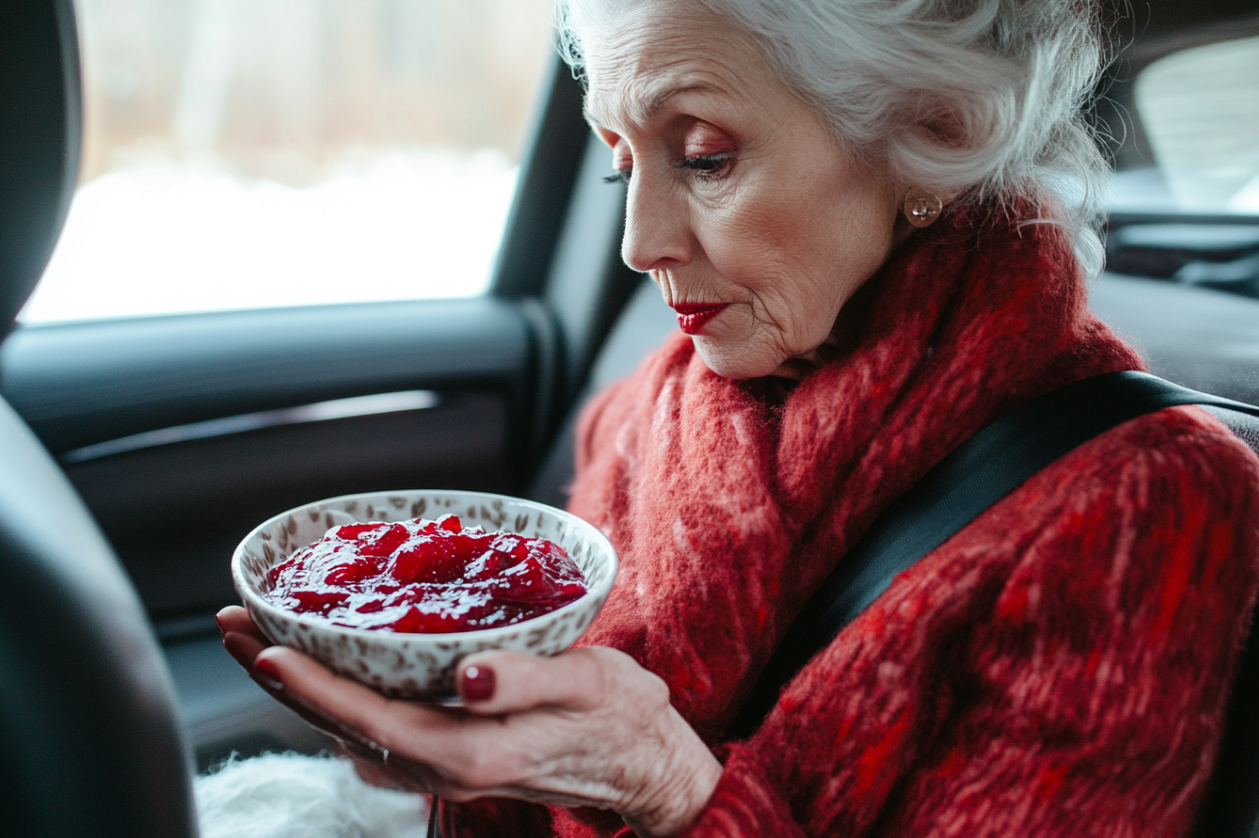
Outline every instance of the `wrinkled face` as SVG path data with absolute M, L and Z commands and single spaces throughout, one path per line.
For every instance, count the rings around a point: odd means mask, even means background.
M 844 303 L 884 263 L 891 251 L 896 220 L 896 189 L 886 176 L 849 155 L 808 105 L 775 77 L 755 42 L 711 13 L 641 3 L 618 20 L 615 29 L 596 37 L 584 32 L 588 80 L 587 113 L 596 133 L 613 148 L 613 168 L 628 184 L 627 226 L 621 254 L 629 267 L 651 274 L 710 369 L 730 379 L 792 374 L 789 359 L 807 357 L 826 340 Z

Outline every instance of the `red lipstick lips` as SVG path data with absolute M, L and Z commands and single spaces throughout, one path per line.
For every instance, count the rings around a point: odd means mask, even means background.
M 680 329 L 689 336 L 701 333 L 704 326 L 718 315 L 728 304 L 724 303 L 675 303 L 671 306 L 678 312 L 678 321 Z

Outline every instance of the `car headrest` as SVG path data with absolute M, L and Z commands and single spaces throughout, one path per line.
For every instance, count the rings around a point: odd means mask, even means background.
M 5 0 L 0 5 L 0 339 L 5 335 L 43 273 L 64 223 L 77 178 L 81 137 L 81 95 L 77 37 L 72 0 Z

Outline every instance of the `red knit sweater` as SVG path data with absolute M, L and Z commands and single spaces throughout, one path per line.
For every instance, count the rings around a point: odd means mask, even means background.
M 583 416 L 571 508 L 607 532 L 623 561 L 616 588 L 583 643 L 622 648 L 670 684 L 674 705 L 725 761 L 724 777 L 689 836 L 1182 836 L 1189 831 L 1216 756 L 1241 633 L 1259 581 L 1259 460 L 1208 415 L 1195 408 L 1168 409 L 1121 425 L 1043 471 L 905 573 L 790 684 L 761 729 L 749 741 L 724 743 L 723 732 L 800 606 L 880 512 L 957 444 L 998 416 L 1039 394 L 1094 373 L 1142 367 L 1136 355 L 1087 312 L 1084 284 L 1061 234 L 1049 226 L 978 225 L 955 217 L 907 244 L 853 305 L 866 307 L 844 357 L 818 370 L 781 398 L 710 373 L 685 336 L 675 335 L 630 378 L 597 397 Z M 609 835 L 625 827 L 608 813 L 552 811 L 504 801 L 450 808 L 446 826 L 458 835 Z

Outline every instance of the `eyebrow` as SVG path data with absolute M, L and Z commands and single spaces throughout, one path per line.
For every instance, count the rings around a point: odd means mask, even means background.
M 671 99 L 678 95 L 693 92 L 712 92 L 717 89 L 704 83 L 694 83 L 668 88 L 657 93 L 649 99 L 645 106 L 637 116 L 643 121 L 647 121 L 654 117 Z M 588 96 L 583 106 L 583 113 L 587 121 L 601 128 L 607 128 L 590 107 Z

